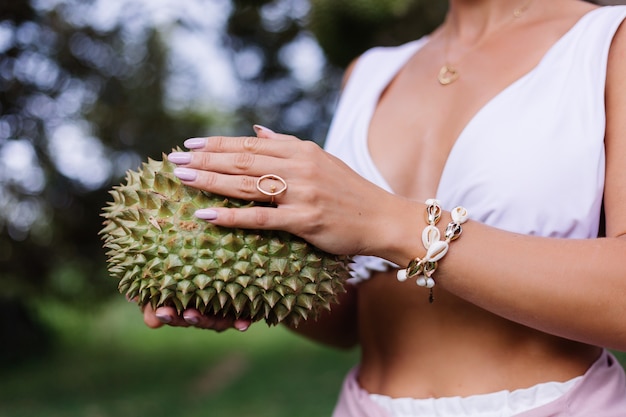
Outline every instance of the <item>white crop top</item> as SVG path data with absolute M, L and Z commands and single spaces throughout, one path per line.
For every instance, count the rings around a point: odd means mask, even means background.
M 605 177 L 605 87 L 608 53 L 615 32 L 626 16 L 626 6 L 606 6 L 590 11 L 550 48 L 536 67 L 503 90 L 480 109 L 463 129 L 450 152 L 441 177 L 436 196 L 447 210 L 460 204 L 468 209 L 472 219 L 498 228 L 519 233 L 549 237 L 594 238 L 598 233 Z M 341 96 L 325 145 L 326 150 L 340 158 L 366 179 L 389 191 L 394 192 L 376 167 L 369 153 L 367 141 L 369 124 L 382 92 L 403 66 L 429 39 L 425 37 L 398 47 L 379 47 L 369 50 L 360 57 Z M 390 263 L 379 258 L 356 256 L 353 268 L 354 278 L 368 278 L 371 270 L 384 270 Z

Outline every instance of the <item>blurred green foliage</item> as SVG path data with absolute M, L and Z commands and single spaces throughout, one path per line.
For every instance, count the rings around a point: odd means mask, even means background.
M 312 0 L 312 7 L 310 27 L 324 50 L 329 60 L 336 65 L 344 67 L 358 55 L 374 45 L 395 45 L 416 39 L 432 31 L 442 20 L 447 8 L 447 1 L 437 0 L 346 0 L 342 1 L 326 0 Z
M 345 2 L 294 0 L 226 0 L 225 24 L 219 36 L 223 51 L 230 60 L 236 80 L 238 101 L 233 109 L 219 103 L 206 107 L 195 107 L 191 101 L 175 108 L 168 101 L 167 84 L 176 68 L 168 37 L 179 28 L 193 29 L 203 17 L 183 14 L 163 25 L 142 19 L 141 2 L 130 2 L 118 19 L 104 24 L 94 19 L 95 8 L 107 3 L 96 0 L 17 0 L 0 2 L 0 313 L 0 363 L 7 363 L 49 347 L 48 333 L 41 325 L 35 305 L 46 300 L 58 300 L 87 310 L 116 293 L 116 284 L 106 274 L 105 259 L 98 233 L 101 227 L 100 209 L 108 199 L 107 190 L 147 157 L 158 158 L 188 137 L 210 134 L 250 134 L 252 123 L 261 123 L 283 132 L 322 142 L 332 114 L 343 66 L 374 43 L 400 43 L 430 29 L 441 15 L 443 1 L 407 0 L 353 0 Z M 301 66 L 317 66 L 305 80 L 294 68 L 294 56 L 308 57 Z M 325 53 L 315 57 L 317 38 Z
M 327 416 L 331 414 L 344 375 L 356 360 L 357 352 L 343 352 L 313 344 L 281 327 L 269 328 L 263 324 L 253 325 L 245 334 L 231 330 L 221 334 L 194 329 L 163 328 L 156 332 L 144 326 L 135 307 L 118 298 L 101 305 L 96 312 L 81 313 L 58 304 L 46 304 L 46 325 L 54 330 L 59 350 L 32 359 L 26 364 L 3 371 L 0 381 L 0 417 L 117 417 L 121 416 L 152 417 L 184 416 L 255 417 Z

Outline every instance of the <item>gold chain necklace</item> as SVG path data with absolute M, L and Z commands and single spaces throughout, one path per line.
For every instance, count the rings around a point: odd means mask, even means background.
M 451 84 L 458 79 L 460 75 L 458 69 L 453 65 L 448 62 L 448 58 L 449 36 L 446 37 L 445 52 L 445 57 L 443 66 L 440 69 L 437 77 L 440 84 L 444 86 Z M 484 41 L 492 36 L 507 24 L 503 24 L 489 35 L 480 40 L 479 42 L 474 45 L 460 57 L 457 61 L 462 60 L 467 54 L 480 46 Z M 532 2 L 530 1 L 522 6 L 515 9 L 512 14 L 512 19 L 515 20 L 521 17 L 526 12 Z

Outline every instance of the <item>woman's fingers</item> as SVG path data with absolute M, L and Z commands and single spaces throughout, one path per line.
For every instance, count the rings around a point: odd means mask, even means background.
M 199 328 L 212 330 L 220 332 L 233 328 L 242 331 L 247 330 L 251 323 L 249 320 L 226 318 L 201 314 L 197 309 L 188 309 L 183 312 L 182 316 L 187 325 Z
M 224 195 L 245 200 L 276 203 L 288 189 L 287 181 L 278 175 L 274 174 L 268 174 L 257 176 L 220 174 L 215 172 L 199 170 L 182 167 L 179 167 L 174 170 L 174 174 L 185 184 L 196 188 L 220 195 Z
M 363 238 L 363 236 L 375 236 L 364 229 L 377 229 L 379 223 L 375 220 L 386 216 L 382 201 L 387 201 L 390 194 L 367 181 L 344 163 L 326 152 L 313 142 L 300 140 L 290 136 L 277 134 L 259 127 L 256 138 L 243 138 L 215 137 L 190 139 L 185 144 L 195 152 L 174 153 L 169 156 L 170 161 L 178 165 L 174 173 L 187 185 L 213 193 L 250 201 L 269 202 L 270 206 L 257 206 L 237 209 L 220 207 L 206 207 L 197 211 L 195 216 L 221 226 L 240 228 L 282 230 L 292 233 L 329 252 L 340 254 L 363 254 L 376 243 Z M 365 204 L 366 200 L 377 204 Z M 355 234 L 356 229 L 364 233 Z
M 187 168 L 179 168 L 175 169 L 174 174 L 184 183 L 193 187 L 213 193 L 248 200 L 261 201 L 270 200 L 263 198 L 263 194 L 256 188 L 256 181 L 254 177 L 245 175 L 226 175 L 208 171 L 204 171 Z
M 168 155 L 168 160 L 177 165 L 173 173 L 187 185 L 217 194 L 248 200 L 260 201 L 274 203 L 287 191 L 289 178 L 304 170 L 306 166 L 314 163 L 311 158 L 306 158 L 307 152 L 306 147 L 296 143 L 292 146 L 301 149 L 300 158 L 286 159 L 280 159 L 270 156 L 247 153 L 175 152 Z
M 254 126 L 259 137 L 215 137 L 190 139 L 185 142 L 187 146 L 196 148 L 195 152 L 173 152 L 168 155 L 168 160 L 177 165 L 174 173 L 181 181 L 190 186 L 221 195 L 226 195 L 241 199 L 275 203 L 279 196 L 285 192 L 287 187 L 286 181 L 277 170 L 284 172 L 292 172 L 296 161 L 287 157 L 296 152 L 293 148 L 299 148 L 300 141 L 290 136 L 277 134 L 266 128 Z M 270 142 L 284 142 L 279 146 L 264 146 Z M 284 146 L 285 141 L 293 141 L 289 146 Z M 279 148 L 284 150 L 275 152 Z
M 284 158 L 292 155 L 292 151 L 286 142 L 297 141 L 301 140 L 289 135 L 270 133 L 267 131 L 261 130 L 259 136 L 228 137 L 222 136 L 215 136 L 203 138 L 193 138 L 185 140 L 184 145 L 187 149 L 198 152 L 227 153 L 238 153 L 243 152 Z
M 158 328 L 167 325 L 177 327 L 194 327 L 204 329 L 214 330 L 220 332 L 232 328 L 242 331 L 247 330 L 251 323 L 249 320 L 226 318 L 201 314 L 197 309 L 187 309 L 180 316 L 173 307 L 160 307 L 155 310 L 149 305 L 144 306 L 144 321 L 147 326 L 151 328 Z
M 259 130 L 259 137 L 222 137 L 194 138 L 186 140 L 185 145 L 194 152 L 173 152 L 168 155 L 169 161 L 187 169 L 198 170 L 204 170 L 233 175 L 243 175 L 260 176 L 274 171 L 278 165 L 286 171 L 290 169 L 286 164 L 308 152 L 311 147 L 312 142 L 300 140 L 292 136 L 277 134 L 268 130 Z M 186 173 L 187 177 L 193 175 L 190 171 Z
M 146 305 L 143 309 L 144 322 L 148 327 L 153 328 L 158 328 L 164 325 L 164 323 L 157 317 L 156 316 L 154 311 L 150 305 Z
M 287 224 L 286 215 L 284 212 L 277 216 L 274 208 L 255 206 L 255 207 L 236 209 L 218 208 L 214 207 L 210 208 L 200 209 L 195 212 L 195 216 L 201 219 L 209 221 L 213 224 L 230 228 L 259 229 L 265 230 L 288 229 Z
M 278 165 L 285 162 L 281 159 L 274 157 L 249 153 L 223 153 L 201 152 L 173 152 L 168 155 L 168 160 L 173 163 L 181 167 L 198 170 L 210 170 L 214 172 L 224 173 L 234 175 L 238 174 L 255 175 L 260 175 Z
M 261 138 L 276 139 L 280 140 L 281 139 L 285 139 L 283 136 L 276 133 L 272 130 L 268 128 L 261 125 L 255 124 L 253 128 L 257 136 L 257 137 Z
M 177 326 L 188 326 L 188 324 L 177 314 L 175 309 L 171 307 L 160 307 L 154 310 L 150 304 L 143 307 L 144 321 L 147 326 L 153 328 L 159 328 L 165 324 Z

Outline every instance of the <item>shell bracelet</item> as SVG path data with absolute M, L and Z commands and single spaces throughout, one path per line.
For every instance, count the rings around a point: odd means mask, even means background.
M 459 206 L 454 208 L 451 212 L 452 221 L 447 226 L 444 233 L 444 239 L 441 241 L 441 234 L 439 230 L 436 226 L 441 217 L 442 211 L 440 202 L 435 199 L 429 199 L 424 203 L 427 204 L 426 213 L 426 220 L 428 224 L 422 232 L 422 242 L 426 251 L 426 255 L 422 258 L 417 257 L 410 261 L 406 269 L 400 269 L 397 273 L 397 280 L 403 282 L 410 278 L 416 278 L 417 285 L 421 287 L 425 287 L 429 289 L 429 302 L 434 302 L 433 291 L 435 284 L 433 277 L 438 265 L 438 261 L 442 259 L 448 252 L 450 242 L 459 238 L 462 232 L 461 225 L 467 221 L 468 217 L 468 211 L 463 207 Z

